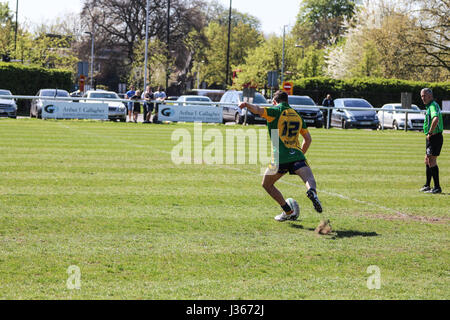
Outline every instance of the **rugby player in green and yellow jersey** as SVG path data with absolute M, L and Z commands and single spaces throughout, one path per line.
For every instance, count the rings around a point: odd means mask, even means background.
M 312 202 L 317 212 L 322 212 L 322 206 L 318 198 L 316 188 L 316 182 L 312 172 L 306 160 L 305 155 L 312 141 L 311 136 L 301 116 L 293 109 L 288 105 L 288 96 L 286 92 L 280 90 L 275 93 L 273 100 L 274 107 L 264 108 L 244 102 L 239 105 L 241 109 L 246 108 L 254 114 L 259 115 L 267 120 L 267 124 L 272 141 L 272 163 L 266 170 L 262 183 L 263 187 L 276 202 L 281 206 L 283 210 L 281 214 L 275 217 L 276 221 L 296 220 L 299 215 L 299 208 L 295 201 L 294 209 L 287 202 L 281 193 L 274 185 L 278 180 L 288 172 L 300 176 L 307 188 L 307 196 Z M 299 135 L 302 135 L 303 139 L 302 145 L 299 141 Z M 273 143 L 278 138 L 278 143 Z

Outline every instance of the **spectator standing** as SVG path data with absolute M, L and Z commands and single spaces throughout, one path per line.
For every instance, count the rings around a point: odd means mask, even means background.
M 326 98 L 322 101 L 322 106 L 327 107 L 334 107 L 334 102 L 330 94 L 327 94 Z M 332 110 L 330 108 L 329 112 L 327 111 L 329 110 L 325 110 L 324 115 L 324 125 L 327 129 L 329 127 L 328 122 L 328 120 L 331 119 Z M 329 119 L 328 118 L 327 114 L 329 114 Z
M 166 93 L 165 93 L 163 88 L 160 86 L 159 86 L 157 91 L 154 94 L 154 99 L 158 101 L 163 102 L 167 97 Z M 158 117 L 159 103 L 156 103 L 155 106 L 155 114 L 153 122 L 156 123 L 158 122 Z
M 131 101 L 127 103 L 127 106 L 129 119 L 130 123 L 132 121 L 133 109 L 133 102 Z M 126 98 L 131 100 L 131 99 L 136 93 L 134 85 L 131 85 L 129 91 L 126 92 Z
M 141 99 L 144 100 L 144 112 L 143 116 L 144 122 L 142 123 L 150 123 L 151 121 L 151 115 L 153 111 L 153 103 L 149 101 L 154 100 L 154 93 L 152 92 L 152 88 L 149 86 L 147 86 L 145 92 L 142 94 Z
M 139 101 L 141 98 L 141 91 L 137 90 L 135 93 L 135 94 L 132 98 L 131 96 L 131 100 L 133 100 L 133 120 L 136 124 L 137 123 L 138 115 L 139 115 L 141 106 Z

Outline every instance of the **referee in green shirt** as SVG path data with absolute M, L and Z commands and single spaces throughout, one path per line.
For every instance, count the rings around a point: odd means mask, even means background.
M 435 194 L 442 192 L 439 182 L 439 169 L 437 163 L 437 158 L 440 154 L 443 143 L 443 119 L 440 107 L 436 101 L 434 101 L 432 90 L 428 88 L 421 89 L 421 98 L 426 108 L 426 114 L 423 128 L 426 135 L 426 154 L 425 158 L 426 170 L 426 184 L 419 190 L 423 192 Z M 431 179 L 433 177 L 434 184 L 434 188 L 430 187 Z

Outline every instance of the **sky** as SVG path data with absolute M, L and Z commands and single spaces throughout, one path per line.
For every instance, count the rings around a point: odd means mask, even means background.
M 279 3 L 272 0 L 231 0 L 233 8 L 241 12 L 250 14 L 257 17 L 261 22 L 262 31 L 267 35 L 273 33 L 279 35 L 283 35 L 283 26 L 288 25 L 287 29 L 294 26 L 299 7 L 301 0 L 281 0 Z M 43 23 L 48 23 L 54 21 L 57 17 L 61 17 L 68 13 L 80 13 L 83 0 L 18 0 L 19 7 L 18 12 L 19 23 L 26 22 L 37 25 Z M 16 8 L 16 0 L 6 0 L 11 10 L 15 12 Z M 217 0 L 227 8 L 230 6 L 230 0 Z M 5 2 L 5 0 L 0 0 L 1 2 Z M 274 12 L 278 13 L 275 16 Z

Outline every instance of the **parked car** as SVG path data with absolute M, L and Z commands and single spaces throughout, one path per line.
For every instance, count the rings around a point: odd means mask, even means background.
M 79 99 L 76 99 L 77 98 L 82 97 L 83 93 L 79 90 L 77 90 L 75 91 L 70 93 L 70 97 L 74 97 L 75 99 L 73 99 L 73 102 L 79 102 Z
M 16 118 L 17 116 L 17 106 L 15 100 L 12 98 L 3 97 L 1 98 L 0 99 L 0 117 L 5 117 Z M 0 96 L 12 96 L 12 95 L 11 91 L 3 89 L 0 89 Z
M 169 105 L 176 105 L 178 104 L 177 101 L 179 97 L 180 96 L 168 96 L 168 98 L 167 96 L 165 100 L 164 98 L 164 104 Z
M 238 108 L 239 104 L 243 102 L 243 92 L 241 91 L 230 90 L 230 91 L 225 92 L 220 101 L 223 105 L 223 123 L 229 121 L 233 121 L 237 124 L 243 124 L 245 117 L 245 111 Z M 254 114 L 247 110 L 247 123 L 266 123 L 265 119 L 259 116 Z M 256 92 L 253 102 L 255 104 L 267 104 L 267 101 L 262 94 Z
M 400 111 L 403 110 L 401 103 L 393 103 L 389 104 L 385 104 L 381 109 L 385 111 L 378 111 L 377 115 L 380 122 L 379 127 L 392 128 L 396 130 L 405 128 L 405 119 L 406 115 L 404 111 Z M 425 118 L 425 114 L 415 113 L 408 113 L 408 129 L 413 130 L 423 130 L 423 126 Z M 411 110 L 420 111 L 417 105 L 411 104 Z
M 122 122 L 126 122 L 127 113 L 127 109 L 123 102 L 119 101 L 106 101 L 94 100 L 88 101 L 90 100 L 84 100 L 85 102 L 94 103 L 105 103 L 109 105 L 108 114 L 108 119 L 112 121 L 120 120 Z M 118 94 L 112 91 L 98 90 L 91 90 L 86 92 L 83 96 L 83 98 L 92 99 L 116 99 L 120 100 Z
M 323 125 L 323 115 L 319 107 L 317 107 L 315 103 L 309 96 L 305 96 L 289 95 L 288 98 L 289 105 L 301 115 L 305 123 L 309 126 L 314 126 L 317 128 L 321 128 Z
M 185 106 L 191 104 L 195 104 L 195 102 L 212 102 L 212 101 L 209 97 L 205 96 L 189 95 L 182 95 L 176 100 L 178 105 L 181 106 Z
M 35 96 L 39 98 L 34 98 L 31 102 L 30 113 L 30 117 L 42 118 L 42 108 L 43 102 L 45 99 L 45 97 L 63 97 L 67 98 L 70 97 L 69 92 L 65 90 L 59 89 L 40 89 Z
M 190 90 L 185 94 L 190 95 L 206 96 L 208 97 L 213 101 L 218 103 L 225 92 L 225 90 L 217 89 L 193 89 L 191 90 Z
M 376 111 L 374 110 L 361 110 L 353 109 L 351 110 L 343 108 L 361 108 L 369 109 L 373 107 L 367 100 L 359 98 L 340 98 L 333 101 L 335 106 L 332 113 L 330 125 L 336 127 L 340 127 L 344 129 L 351 128 L 366 128 L 377 129 L 379 122 Z

